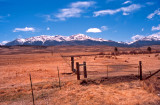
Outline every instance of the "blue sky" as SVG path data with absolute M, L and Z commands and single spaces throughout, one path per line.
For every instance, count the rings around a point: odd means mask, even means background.
M 33 36 L 46 35 L 59 35 L 68 36 L 80 33 L 96 38 L 103 38 L 107 40 L 122 41 L 130 41 L 134 40 L 135 36 L 139 37 L 144 36 L 153 35 L 151 34 L 157 35 L 156 33 L 160 34 L 160 0 L 79 0 L 21 0 L 0 0 L 0 42 L 7 41 L 11 41 L 17 38 L 28 38 Z

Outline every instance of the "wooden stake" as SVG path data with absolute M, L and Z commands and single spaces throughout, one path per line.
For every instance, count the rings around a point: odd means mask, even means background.
M 59 68 L 57 66 L 58 75 L 59 81 L 59 85 L 61 91 L 61 84 L 59 72 Z
M 74 57 L 71 57 L 71 69 L 73 73 L 74 71 Z
M 140 80 L 142 80 L 142 63 L 143 62 L 139 61 L 139 65 L 140 75 Z
M 34 95 L 33 91 L 32 84 L 31 74 L 29 74 L 30 77 L 30 81 L 32 94 L 33 105 L 35 105 L 34 100 Z
M 84 78 L 87 78 L 87 73 L 86 66 L 86 62 L 83 62 L 84 72 Z
M 79 66 L 79 62 L 76 62 L 77 74 L 77 80 L 80 80 L 80 75 Z
M 108 64 L 107 66 L 107 79 L 108 77 Z
M 138 77 L 140 77 L 140 67 L 138 65 Z

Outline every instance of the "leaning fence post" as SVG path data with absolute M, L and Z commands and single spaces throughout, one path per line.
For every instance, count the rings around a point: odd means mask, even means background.
M 74 71 L 74 57 L 72 55 L 71 60 L 71 69 L 73 73 Z
M 139 66 L 140 76 L 140 80 L 142 80 L 142 61 L 139 61 Z
M 61 84 L 59 72 L 59 68 L 57 66 L 58 75 L 59 81 L 59 85 L 61 91 Z
M 87 73 L 86 66 L 86 62 L 83 62 L 84 72 L 84 78 L 87 78 Z
M 80 75 L 79 66 L 79 62 L 76 62 L 77 74 L 77 80 L 80 80 Z
M 35 105 L 34 100 L 34 95 L 33 91 L 32 84 L 31 74 L 29 74 L 30 78 L 31 89 L 32 93 L 33 105 Z

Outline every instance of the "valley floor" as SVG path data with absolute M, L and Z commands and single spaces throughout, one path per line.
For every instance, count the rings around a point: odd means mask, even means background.
M 159 73 L 147 80 L 140 81 L 137 76 L 138 74 L 138 67 L 139 61 L 142 61 L 143 77 L 144 78 L 149 75 L 160 69 L 160 54 L 148 54 L 126 55 L 120 55 L 116 56 L 110 55 L 99 55 L 87 56 L 75 57 L 75 62 L 83 63 L 85 60 L 87 64 L 88 78 L 84 80 L 82 72 L 83 68 L 80 66 L 81 76 L 81 80 L 77 80 L 76 74 L 71 72 L 70 57 L 61 57 L 64 56 L 78 55 L 91 54 L 97 54 L 101 53 L 97 51 L 87 51 L 82 50 L 78 51 L 73 50 L 73 52 L 67 52 L 67 49 L 62 49 L 61 53 L 56 52 L 48 52 L 46 50 L 42 53 L 36 51 L 38 50 L 25 50 L 31 52 L 27 54 L 19 53 L 18 54 L 19 50 L 15 48 L 11 50 L 5 49 L 0 49 L 2 51 L 0 57 L 0 105 L 32 105 L 32 99 L 29 74 L 31 74 L 32 78 L 34 95 L 36 105 L 93 105 L 91 104 L 98 105 L 160 105 L 160 75 Z M 60 72 L 61 88 L 60 90 L 58 77 L 57 66 Z M 103 53 L 108 53 L 107 51 L 103 51 Z M 92 50 L 95 48 L 90 48 Z M 30 53 L 33 51 L 35 53 Z M 12 54 L 9 53 L 12 52 Z

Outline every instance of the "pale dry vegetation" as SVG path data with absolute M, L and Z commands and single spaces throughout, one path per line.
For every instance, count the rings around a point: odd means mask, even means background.
M 138 72 L 138 62 L 142 61 L 143 70 L 144 76 L 149 75 L 159 69 L 160 61 L 160 53 L 146 54 L 136 54 L 132 55 L 128 54 L 118 55 L 103 55 L 111 53 L 114 49 L 114 47 L 102 46 L 88 46 L 84 47 L 80 46 L 73 46 L 69 47 L 65 46 L 47 47 L 42 47 L 38 48 L 32 47 L 18 47 L 4 48 L 0 48 L 0 81 L 0 105 L 32 105 L 32 101 L 31 90 L 30 86 L 29 73 L 33 74 L 32 75 L 32 79 L 36 105 L 78 105 L 107 105 L 105 104 L 114 105 L 159 105 L 160 103 L 160 80 L 159 73 L 148 80 L 141 81 L 137 78 Z M 71 73 L 70 62 L 70 57 L 63 57 L 61 56 L 81 55 L 85 55 L 88 54 L 94 54 L 91 56 L 85 56 L 75 57 L 75 62 L 83 63 L 84 60 L 87 64 L 88 75 L 88 79 L 84 79 L 82 74 L 80 82 L 76 80 L 76 74 Z M 59 67 L 61 80 L 61 91 L 59 88 L 57 72 L 57 66 Z M 131 51 L 134 49 L 128 48 L 118 48 L 119 51 Z M 110 65 L 108 68 L 109 73 L 107 78 L 107 66 L 90 66 L 93 65 Z M 156 50 L 159 46 L 152 48 Z M 142 50 L 146 49 L 144 46 Z M 80 69 L 82 73 L 82 66 Z M 93 55 L 95 54 L 101 54 L 99 55 Z

